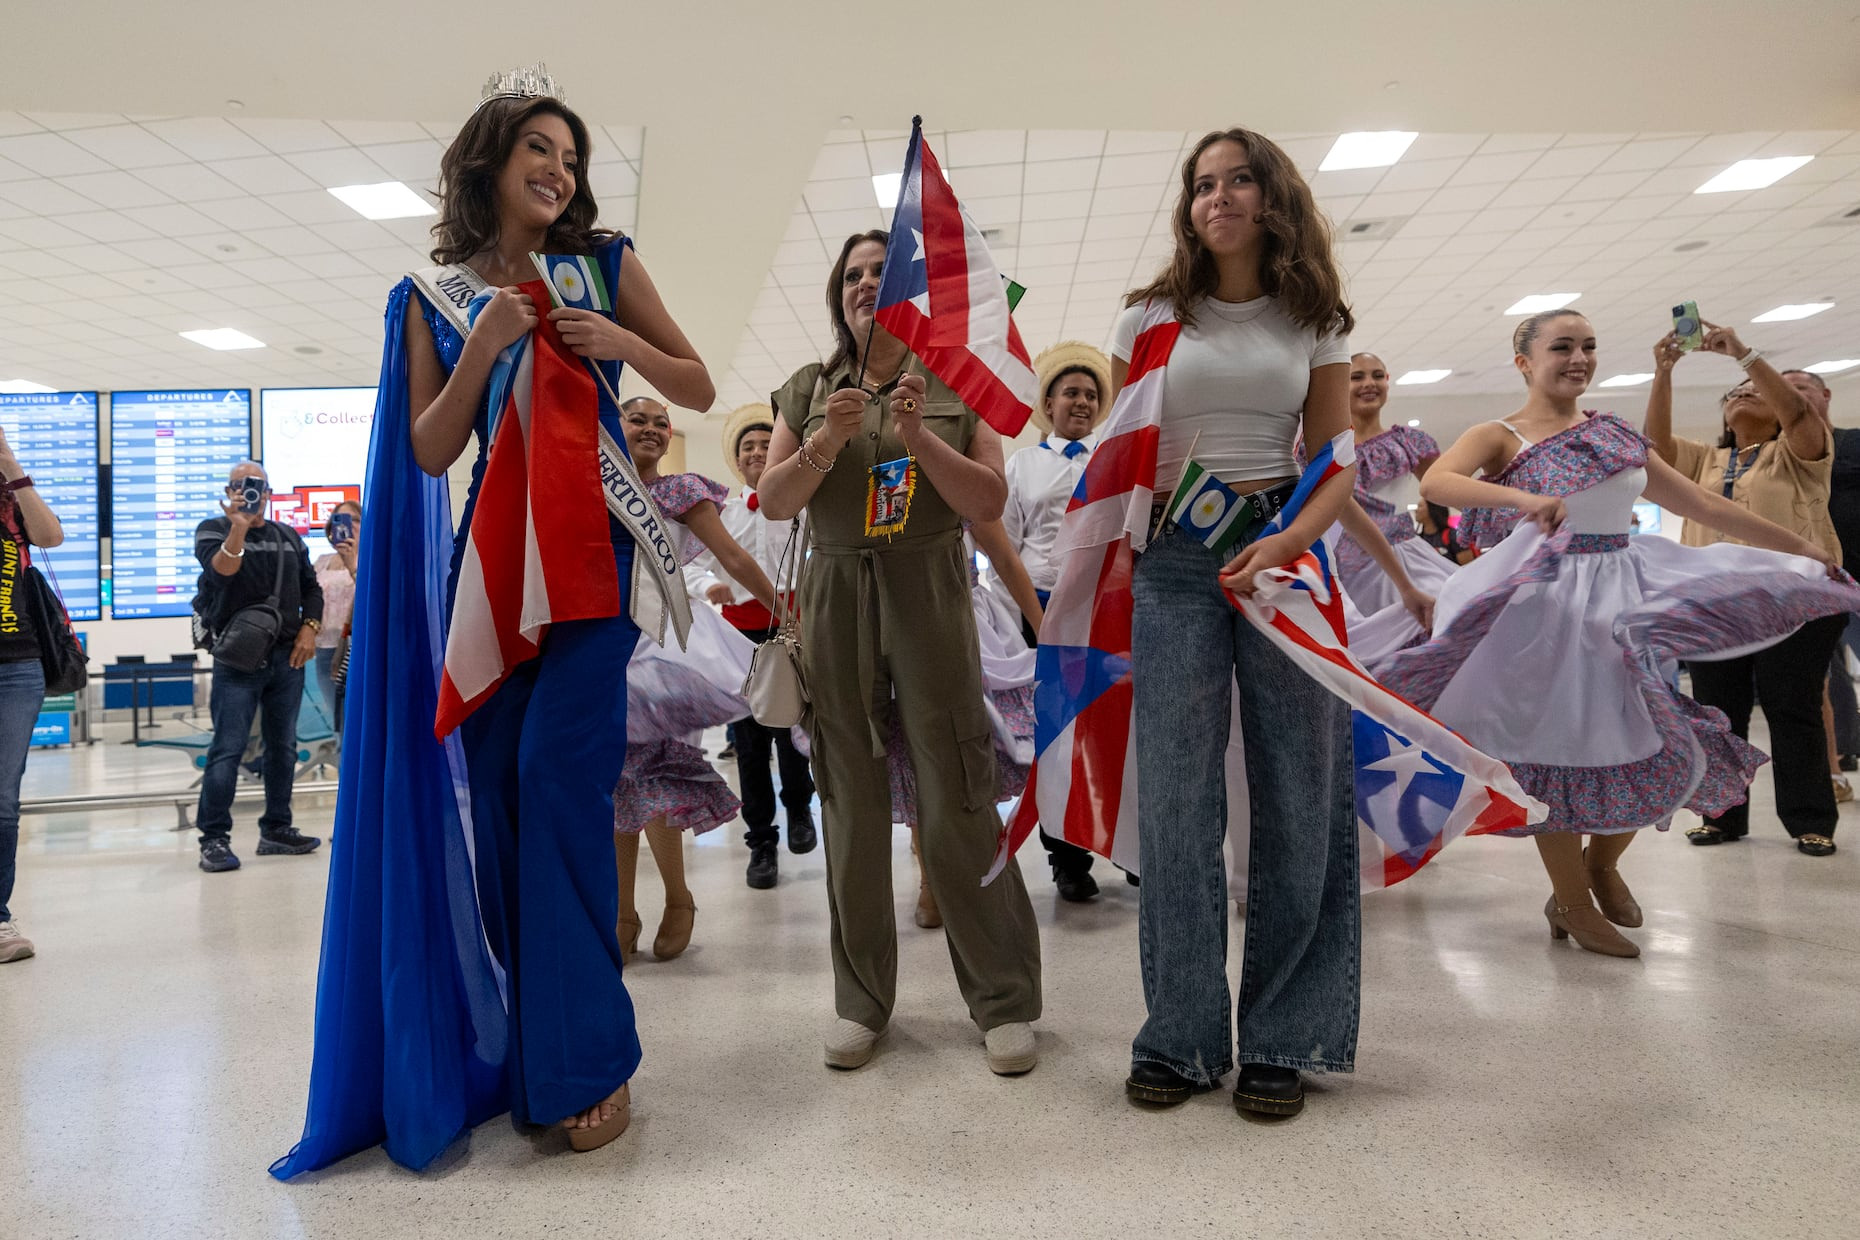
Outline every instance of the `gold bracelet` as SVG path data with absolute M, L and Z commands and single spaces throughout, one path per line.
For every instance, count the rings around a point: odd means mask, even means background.
M 816 472 L 824 475 L 832 470 L 836 462 L 830 459 L 824 467 L 818 463 L 809 449 L 810 440 L 803 441 L 799 447 L 798 454 L 803 463 Z

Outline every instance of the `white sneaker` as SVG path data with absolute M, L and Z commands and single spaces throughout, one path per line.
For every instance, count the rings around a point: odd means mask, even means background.
M 875 1031 L 857 1022 L 843 1018 L 838 1020 L 830 1031 L 825 1043 L 825 1064 L 830 1067 L 848 1070 L 861 1068 L 872 1059 L 878 1041 L 887 1030 L 881 1029 Z
M 20 933 L 16 921 L 0 921 L 0 963 L 10 962 L 31 957 L 35 954 L 34 944 Z
M 1034 1031 L 1029 1023 L 1009 1023 L 988 1030 L 985 1035 L 986 1058 L 989 1069 L 998 1075 L 1010 1076 L 1027 1073 L 1036 1066 L 1038 1058 Z

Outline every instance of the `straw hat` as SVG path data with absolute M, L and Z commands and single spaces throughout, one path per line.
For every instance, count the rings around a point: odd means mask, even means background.
M 1111 364 L 1100 350 L 1080 341 L 1062 341 L 1042 351 L 1034 360 L 1037 390 L 1031 417 L 1044 435 L 1052 432 L 1052 426 L 1044 406 L 1047 390 L 1061 372 L 1073 368 L 1084 368 L 1097 379 L 1100 398 L 1099 407 L 1093 422 L 1094 430 L 1102 424 L 1110 412 Z
M 723 452 L 726 463 L 739 482 L 747 487 L 747 481 L 738 464 L 738 445 L 743 435 L 754 428 L 772 432 L 774 427 L 774 414 L 771 406 L 765 403 L 751 403 L 738 408 L 731 413 L 725 423 L 722 440 Z

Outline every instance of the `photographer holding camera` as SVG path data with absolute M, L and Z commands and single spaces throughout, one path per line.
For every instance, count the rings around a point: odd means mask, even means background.
M 210 702 L 213 733 L 195 818 L 200 834 L 200 869 L 211 873 L 239 869 L 240 861 L 230 848 L 231 808 L 240 761 L 255 717 L 262 708 L 263 770 L 266 806 L 260 817 L 259 855 L 314 852 L 322 840 L 299 833 L 291 825 L 291 802 L 296 755 L 296 725 L 304 684 L 303 667 L 313 659 L 324 606 L 323 594 L 302 539 L 293 529 L 265 518 L 270 491 L 264 468 L 248 460 L 232 469 L 221 516 L 202 522 L 196 530 L 196 555 L 203 567 L 196 610 L 204 621 L 214 661 Z

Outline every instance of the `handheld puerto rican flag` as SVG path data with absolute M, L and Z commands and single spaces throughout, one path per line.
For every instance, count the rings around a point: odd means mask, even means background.
M 1029 419 L 1037 387 L 1031 360 L 1011 316 L 1009 287 L 977 228 L 962 209 L 923 138 L 920 118 L 915 118 L 875 309 L 876 322 L 903 342 L 977 414 L 1003 435 L 1017 435 Z
M 1192 459 L 1186 465 L 1168 506 L 1167 515 L 1177 528 L 1217 552 L 1224 552 L 1238 540 L 1248 524 L 1243 518 L 1247 510 L 1241 496 Z
M 1181 329 L 1167 305 L 1149 304 L 1139 328 L 1124 385 L 1064 518 L 1055 549 L 1061 567 L 1041 629 L 1035 699 L 1036 757 L 1021 803 L 1003 831 L 988 883 L 1036 827 L 1137 871 L 1138 789 L 1132 667 L 1132 565 L 1147 541 L 1166 365 Z M 1523 791 L 1506 767 L 1374 679 L 1349 651 L 1341 593 L 1321 541 L 1288 565 L 1260 573 L 1255 596 L 1228 600 L 1300 668 L 1351 706 L 1362 888 L 1380 889 L 1408 878 L 1458 835 L 1506 831 L 1544 820 L 1549 809 Z M 1345 431 L 1315 455 L 1266 533 L 1284 531 L 1316 490 L 1354 462 L 1353 432 Z
M 612 311 L 612 302 L 598 266 L 589 257 L 577 255 L 549 255 L 532 252 L 529 256 L 548 287 L 552 304 L 558 308 L 584 309 L 606 313 Z

